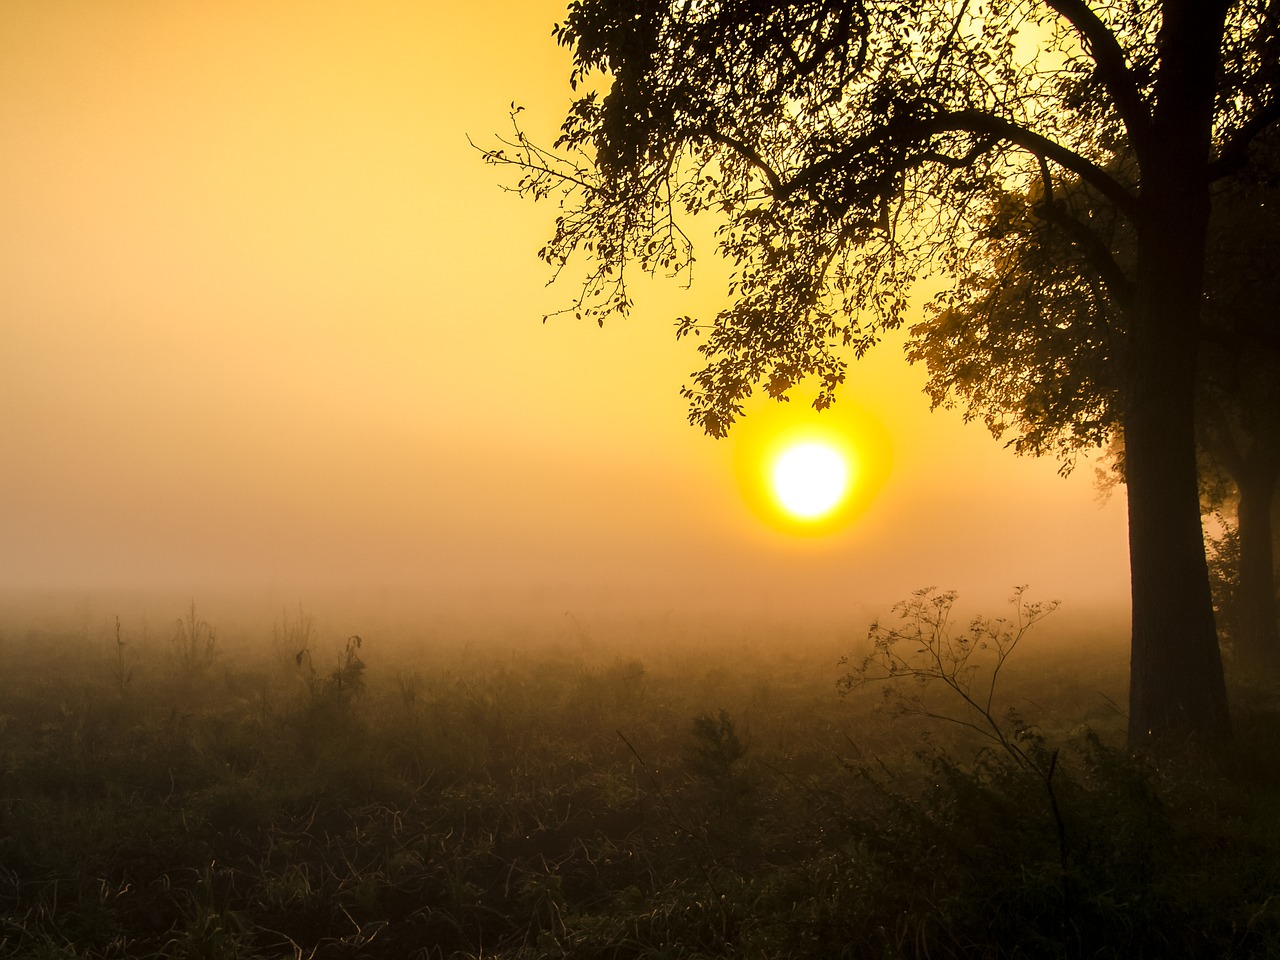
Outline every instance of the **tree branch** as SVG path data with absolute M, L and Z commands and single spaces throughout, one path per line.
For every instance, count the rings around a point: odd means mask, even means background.
M 1137 219 L 1140 206 L 1138 198 L 1103 168 L 1083 156 L 1047 137 L 1012 121 L 975 110 L 965 110 L 943 115 L 937 120 L 938 132 L 961 130 L 981 134 L 985 133 L 1007 141 L 1038 157 L 1044 157 L 1073 173 L 1092 186 L 1129 219 Z
M 701 132 L 712 141 L 728 147 L 745 159 L 760 171 L 769 183 L 771 192 L 776 196 L 783 190 L 783 185 L 779 176 L 757 151 L 748 144 L 737 139 L 721 133 L 712 129 L 706 129 Z
M 888 125 L 852 141 L 842 149 L 805 168 L 774 191 L 776 199 L 784 199 L 820 181 L 823 176 L 892 139 L 924 144 L 935 135 L 951 132 L 965 132 L 982 135 L 1017 146 L 1038 157 L 1044 157 L 1077 175 L 1092 186 L 1126 216 L 1136 220 L 1139 213 L 1139 200 L 1101 167 L 1081 155 L 1049 138 L 1012 121 L 978 110 L 969 109 Z M 918 157 L 918 163 L 938 159 L 935 155 L 926 154 Z
M 1249 147 L 1255 138 L 1273 124 L 1280 120 L 1280 95 L 1267 103 L 1229 136 L 1214 160 L 1210 162 L 1208 169 L 1209 180 L 1212 183 L 1236 173 L 1247 164 Z
M 1140 158 L 1145 159 L 1150 139 L 1151 115 L 1138 90 L 1122 49 L 1113 34 L 1088 5 L 1087 0 L 1045 0 L 1046 4 L 1070 24 L 1080 37 L 1097 67 L 1098 75 L 1111 97 L 1127 129 L 1131 145 Z
M 1054 196 L 1053 182 L 1047 161 L 1042 155 L 1039 159 L 1042 183 L 1044 191 L 1044 201 L 1032 207 L 1033 214 L 1048 223 L 1054 224 L 1066 233 L 1070 240 L 1082 249 L 1085 258 L 1094 269 L 1111 295 L 1125 312 L 1131 307 L 1134 285 L 1117 262 L 1109 246 L 1102 241 L 1093 230 L 1068 212 L 1063 203 Z
M 1094 270 L 1122 311 L 1128 311 L 1132 305 L 1134 293 L 1134 284 L 1117 262 L 1108 246 L 1085 224 L 1067 212 L 1060 200 L 1034 206 L 1032 212 L 1041 219 L 1061 229 L 1071 242 L 1078 246 L 1085 259 Z

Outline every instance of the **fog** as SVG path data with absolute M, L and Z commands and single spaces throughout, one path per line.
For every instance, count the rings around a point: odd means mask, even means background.
M 574 281 L 553 288 L 534 253 L 551 228 L 552 211 L 511 198 L 471 146 L 506 130 L 508 104 L 521 102 L 531 133 L 551 139 L 568 102 L 567 59 L 548 37 L 560 5 L 479 3 L 441 13 L 430 5 L 388 0 L 352 10 L 335 4 L 118 4 L 90 9 L 10 2 L 0 14 L 0 121 L 15 147 L 0 158 L 0 207 L 6 210 L 0 295 L 0 437 L 7 459 L 0 477 L 0 581 L 8 621 L 55 617 L 98 632 L 115 622 L 169 624 L 194 600 L 212 621 L 262 633 L 282 611 L 303 606 L 336 631 L 487 629 L 518 622 L 545 633 L 571 616 L 589 624 L 841 625 L 855 630 L 921 585 L 956 589 L 977 608 L 999 604 L 1016 583 L 1066 603 L 1061 618 L 1122 608 L 1127 588 L 1123 494 L 1100 504 L 1088 461 L 1063 481 L 1054 462 L 1021 460 L 955 412 L 928 413 L 921 371 L 908 369 L 892 340 L 855 368 L 833 416 L 856 409 L 888 436 L 879 491 L 844 526 L 821 537 L 798 537 L 770 526 L 744 498 L 735 458 L 763 413 L 757 406 L 728 440 L 713 442 L 688 426 L 678 389 L 700 358 L 673 338 L 672 317 L 720 309 L 726 269 L 704 253 L 694 285 L 640 283 L 633 317 L 600 328 L 542 315 L 567 305 Z

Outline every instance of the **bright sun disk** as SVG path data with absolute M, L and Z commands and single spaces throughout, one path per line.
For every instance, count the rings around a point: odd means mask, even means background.
M 793 515 L 803 519 L 816 519 L 831 511 L 843 500 L 849 485 L 849 466 L 844 457 L 832 447 L 820 442 L 805 442 L 792 445 L 780 455 L 774 464 L 771 475 L 773 489 L 783 508 Z

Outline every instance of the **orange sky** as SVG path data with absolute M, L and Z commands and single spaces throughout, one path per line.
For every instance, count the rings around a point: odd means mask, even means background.
M 1062 482 L 1053 463 L 1019 460 L 957 414 L 929 414 L 921 380 L 891 344 L 855 370 L 841 410 L 882 425 L 892 442 L 892 467 L 879 494 L 852 526 L 822 538 L 797 538 L 763 523 L 739 493 L 733 458 L 750 433 L 717 444 L 688 427 L 678 388 L 701 359 L 673 339 L 672 317 L 716 311 L 724 277 L 705 250 L 693 289 L 644 283 L 634 318 L 599 329 L 567 319 L 539 322 L 574 291 L 544 287 L 548 274 L 535 257 L 554 212 L 504 194 L 468 142 L 506 131 L 508 103 L 524 103 L 529 130 L 549 140 L 569 100 L 567 59 L 549 35 L 562 7 L 554 2 L 163 0 L 6 0 L 0 8 L 0 468 L 0 588 L 161 588 L 198 596 L 202 590 L 269 586 L 292 603 L 345 585 L 493 598 L 536 594 L 569 605 L 594 592 L 658 610 L 683 604 L 787 617 L 897 599 L 928 583 L 1003 596 L 1015 582 L 1078 604 L 1124 596 L 1126 582 L 1124 497 L 1099 507 L 1089 466 Z

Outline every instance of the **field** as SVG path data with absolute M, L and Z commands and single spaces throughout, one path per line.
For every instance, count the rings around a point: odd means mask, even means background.
M 1235 686 L 1238 745 L 1232 757 L 1132 758 L 1121 749 L 1124 661 L 1114 647 L 1037 642 L 1038 625 L 1020 639 L 1016 621 L 967 630 L 946 620 L 945 597 L 920 595 L 868 639 L 751 636 L 663 637 L 622 644 L 566 629 L 564 637 L 396 644 L 386 637 L 323 637 L 301 609 L 242 643 L 225 642 L 195 608 L 144 636 L 128 623 L 88 636 L 9 627 L 0 639 L 0 957 L 186 958 L 895 957 L 1260 957 L 1280 955 L 1280 784 L 1276 766 L 1280 714 L 1262 685 Z

